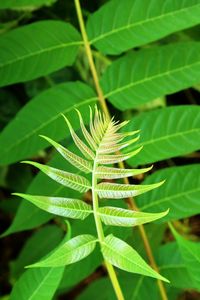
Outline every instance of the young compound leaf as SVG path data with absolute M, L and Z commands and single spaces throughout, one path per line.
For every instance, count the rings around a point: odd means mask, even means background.
M 91 235 L 79 235 L 66 242 L 59 247 L 51 254 L 45 259 L 39 262 L 29 266 L 27 267 L 57 267 L 71 264 L 81 260 L 89 255 L 94 249 L 97 241 L 96 237 L 95 237 Z
M 141 274 L 147 276 L 148 276 L 162 280 L 168 282 L 168 280 L 160 275 L 151 268 L 141 257 L 133 248 L 126 243 L 120 239 L 115 237 L 112 235 L 108 235 L 103 242 L 102 251 L 104 258 L 113 265 L 123 270 L 133 273 Z
M 85 219 L 92 211 L 91 206 L 82 201 L 81 200 L 68 198 L 54 197 L 39 196 L 24 194 L 18 193 L 14 193 L 14 195 L 16 195 L 25 199 L 29 201 L 38 207 L 50 213 L 61 216 L 69 218 L 78 219 Z
M 107 225 L 119 226 L 130 227 L 139 225 L 147 223 L 154 221 L 163 217 L 167 214 L 169 210 L 166 211 L 161 213 L 146 213 L 119 208 L 113 207 L 100 207 L 98 211 L 98 215 L 99 214 L 102 221 Z
M 199 24 L 200 4 L 200 0 L 192 0 L 188 1 L 180 0 L 176 1 L 172 0 L 165 1 L 145 0 L 142 1 L 138 0 L 125 0 L 121 1 L 113 0 L 107 3 L 96 12 L 90 16 L 87 25 L 87 30 L 90 41 L 98 49 L 104 53 L 107 54 L 117 55 L 126 50 L 151 42 L 174 32 Z
M 98 166 L 100 167 L 97 167 L 95 175 L 98 177 L 96 178 L 105 179 L 112 179 L 123 178 L 133 176 L 147 172 L 152 169 L 153 166 L 149 167 L 150 168 L 136 169 L 124 169 L 108 167 L 102 166 Z
M 30 161 L 25 161 L 22 163 L 26 163 L 34 166 L 41 170 L 44 173 L 57 182 L 63 185 L 71 188 L 80 192 L 87 192 L 90 188 L 90 182 L 85 178 L 83 176 L 77 175 L 54 168 L 34 162 Z
M 49 138 L 41 135 L 41 137 L 42 137 L 47 140 L 50 144 L 54 146 L 59 153 L 68 161 L 74 166 L 79 169 L 86 173 L 90 173 L 92 170 L 92 163 L 73 153 L 61 145 Z
M 148 191 L 152 190 L 160 186 L 165 182 L 163 181 L 161 181 L 161 182 L 149 185 L 139 185 L 125 184 L 105 183 L 107 182 L 100 183 L 97 185 L 97 189 L 96 190 L 100 198 L 123 199 L 121 198 L 124 198 L 133 197 L 147 192 Z

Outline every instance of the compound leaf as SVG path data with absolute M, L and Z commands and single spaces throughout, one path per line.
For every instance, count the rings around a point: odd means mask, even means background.
M 115 237 L 111 234 L 106 237 L 103 243 L 102 250 L 103 255 L 105 259 L 113 265 L 119 268 L 128 272 L 140 274 L 152 277 L 168 282 L 168 280 L 153 270 L 141 257 L 134 249 L 125 242 L 120 239 Z
M 200 4 L 200 0 L 192 0 L 188 1 L 180 0 L 179 1 L 169 0 L 167 2 L 163 1 L 147 0 L 143 1 L 137 0 L 124 0 L 123 2 L 116 0 L 112 0 L 107 3 L 96 12 L 90 16 L 87 25 L 87 30 L 90 41 L 96 48 L 106 54 L 116 55 L 131 48 L 145 44 L 161 38 L 174 32 L 199 24 Z
M 81 260 L 86 257 L 94 250 L 96 243 L 97 240 L 95 236 L 84 234 L 86 235 L 81 235 L 77 236 L 66 242 L 59 247 L 51 254 L 45 259 L 39 262 L 29 266 L 27 267 L 57 267 L 71 264 Z
M 92 211 L 91 206 L 80 200 L 76 199 L 69 198 L 53 197 L 39 196 L 24 194 L 18 193 L 14 193 L 14 195 L 16 195 L 25 199 L 29 201 L 38 207 L 48 212 L 53 214 L 58 215 L 69 218 L 78 219 L 85 219 Z

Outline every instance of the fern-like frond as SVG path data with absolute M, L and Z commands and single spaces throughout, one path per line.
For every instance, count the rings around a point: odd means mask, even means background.
M 61 145 L 49 138 L 41 135 L 41 137 L 48 141 L 62 156 L 74 166 L 80 170 L 86 173 L 90 173 L 92 171 L 92 167 L 93 167 L 91 162 L 86 160 L 79 156 L 73 153 Z
M 90 183 L 85 177 L 67 172 L 51 167 L 34 162 L 30 161 L 24 161 L 21 163 L 25 163 L 30 164 L 36 167 L 42 171 L 44 173 L 57 182 L 63 185 L 71 188 L 80 192 L 87 192 L 91 187 Z

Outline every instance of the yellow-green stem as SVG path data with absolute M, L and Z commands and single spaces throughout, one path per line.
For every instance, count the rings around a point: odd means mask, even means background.
M 98 203 L 98 196 L 96 190 L 97 183 L 97 179 L 95 175 L 97 166 L 98 166 L 97 161 L 98 151 L 97 151 L 95 160 L 94 160 L 92 176 L 92 192 L 93 210 L 96 227 L 98 237 L 100 245 L 101 246 L 103 245 L 104 239 L 104 234 L 102 225 L 101 220 L 98 213 L 99 204 Z M 112 283 L 116 296 L 118 300 L 124 300 L 124 299 L 118 280 L 115 271 L 113 267 L 109 262 L 105 261 L 105 265 Z
M 74 0 L 78 18 L 83 40 L 86 53 L 90 67 L 97 93 L 100 105 L 101 105 L 102 109 L 106 115 L 110 118 L 110 114 L 106 103 L 104 95 L 99 82 L 98 76 L 94 62 L 92 52 L 86 31 L 79 0 Z M 154 269 L 158 272 L 159 270 L 155 261 L 148 238 L 143 225 L 139 225 L 139 229 L 145 248 L 150 263 Z M 166 291 L 163 283 L 161 280 L 157 280 L 157 282 L 161 297 L 162 300 L 168 300 Z M 128 198 L 127 203 L 130 209 L 135 210 L 139 210 L 135 203 L 134 199 L 132 198 Z M 128 178 L 125 178 L 124 181 L 126 184 L 130 184 Z M 123 162 L 119 164 L 119 167 L 124 168 L 124 166 Z M 108 271 L 109 275 L 113 273 L 109 271 L 109 266 L 106 266 Z M 110 275 L 114 278 L 115 276 L 117 281 L 117 278 L 114 269 L 113 270 L 115 275 L 114 276 Z M 112 285 L 116 285 L 117 287 L 117 284 Z M 111 265 L 110 266 L 113 268 Z

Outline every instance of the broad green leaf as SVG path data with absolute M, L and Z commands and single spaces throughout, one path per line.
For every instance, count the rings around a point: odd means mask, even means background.
M 88 122 L 87 111 L 88 113 L 88 106 L 94 103 L 97 99 L 92 89 L 86 85 L 80 82 L 70 82 L 65 84 L 61 84 L 50 89 L 33 98 L 30 102 L 26 104 L 9 125 L 4 129 L 0 135 L 0 164 L 6 164 L 15 162 L 33 155 L 38 151 L 48 146 L 47 142 L 41 139 L 38 135 L 42 134 L 50 137 L 54 140 L 58 141 L 69 136 L 69 131 L 67 131 L 61 113 L 68 115 L 74 128 L 77 129 L 78 125 L 77 119 L 72 116 L 71 113 L 75 108 L 80 108 L 84 116 L 85 122 Z
M 87 192 L 90 188 L 90 182 L 84 177 L 80 175 L 75 175 L 75 174 L 60 170 L 60 169 L 50 167 L 46 165 L 40 164 L 36 162 L 30 161 L 25 161 L 22 163 L 26 163 L 32 165 L 36 167 L 48 176 L 57 182 L 63 185 L 78 191 L 81 192 Z
M 26 9 L 43 5 L 50 5 L 57 1 L 55 0 L 2 0 L 4 1 L 0 1 L 0 9 L 18 9 L 22 8 L 22 9 L 26 8 Z
M 134 249 L 125 242 L 120 239 L 115 237 L 112 235 L 108 235 L 103 242 L 102 251 L 104 258 L 113 265 L 125 271 L 133 273 L 141 274 L 147 276 L 148 276 L 162 280 L 168 282 L 168 280 L 160 275 L 151 268 Z
M 61 216 L 69 218 L 77 219 L 81 219 L 84 220 L 92 211 L 91 206 L 87 204 L 83 201 L 76 199 L 69 198 L 53 197 L 39 196 L 24 194 L 18 193 L 14 193 L 14 195 L 16 195 L 25 199 L 29 201 L 38 207 L 50 213 Z
M 80 35 L 72 25 L 59 21 L 40 21 L 19 28 L 11 31 L 5 34 L 0 37 L 0 86 L 4 86 L 15 83 L 28 81 L 46 75 L 63 67 L 72 65 L 76 57 L 78 50 L 78 46 L 81 44 L 80 39 Z
M 200 213 L 199 199 L 200 195 L 200 179 L 199 175 L 200 171 L 200 164 L 192 164 L 186 166 L 174 167 L 163 169 L 154 173 L 154 174 L 149 176 L 145 179 L 144 184 L 150 184 L 165 178 L 165 184 L 158 189 L 153 191 L 147 195 L 142 195 L 136 198 L 137 204 L 141 211 L 152 212 L 160 212 L 169 208 L 170 210 L 168 215 L 158 222 L 165 222 L 168 220 L 175 220 L 191 216 Z
M 52 299 L 55 292 L 59 284 L 63 274 L 64 266 L 59 268 L 40 268 L 27 270 L 20 278 L 15 284 L 10 296 L 10 300 L 36 300 L 40 299 L 41 300 L 48 300 Z
M 149 185 L 139 185 L 110 183 L 105 182 L 101 183 L 98 184 L 96 190 L 100 198 L 108 198 L 115 199 L 119 198 L 120 199 L 124 198 L 133 197 L 147 192 L 156 188 L 160 186 L 165 182 L 163 181 Z
M 84 234 L 86 235 L 81 235 L 77 236 L 66 242 L 59 247 L 51 254 L 45 259 L 39 262 L 29 266 L 27 267 L 57 267 L 71 264 L 79 261 L 88 256 L 94 250 L 97 240 L 95 236 Z
M 42 258 L 47 253 L 53 250 L 61 241 L 63 237 L 63 231 L 58 226 L 54 225 L 49 225 L 44 227 L 43 227 L 37 231 L 32 234 L 30 238 L 28 238 L 26 242 L 20 252 L 20 253 L 15 261 L 11 263 L 11 278 L 15 280 L 25 271 L 24 267 L 27 265 L 35 262 Z
M 151 163 L 165 159 L 189 153 L 196 150 L 200 149 L 200 107 L 195 105 L 186 105 L 182 106 L 175 106 L 159 109 L 141 114 L 139 116 L 135 116 L 126 127 L 127 130 L 132 130 L 135 128 L 141 128 L 141 135 L 140 140 L 133 146 L 131 146 L 129 150 L 134 150 L 135 147 L 143 146 L 142 151 L 137 156 L 137 160 L 129 159 L 128 163 L 131 165 Z
M 154 221 L 163 217 L 167 214 L 168 214 L 168 210 L 164 212 L 160 213 L 145 213 L 137 211 L 132 211 L 127 209 L 105 206 L 107 207 L 100 207 L 98 210 L 98 215 L 99 213 L 101 219 L 106 225 L 121 226 L 130 227 L 139 225 Z
M 193 242 L 188 240 L 184 238 L 176 232 L 176 231 L 171 224 L 170 226 L 171 230 L 178 243 L 183 260 L 191 277 L 193 278 L 194 282 L 200 286 L 200 243 L 198 242 Z
M 102 166 L 98 166 L 100 167 L 97 167 L 95 175 L 99 178 L 104 179 L 112 179 L 123 178 L 133 176 L 147 172 L 152 169 L 152 166 L 148 168 L 139 169 L 124 169 L 108 167 Z
M 171 0 L 166 1 L 144 0 L 143 1 L 137 0 L 124 0 L 123 2 L 116 0 L 112 0 L 107 3 L 91 16 L 90 17 L 87 24 L 87 30 L 91 44 L 92 44 L 103 53 L 116 55 L 131 48 L 145 44 L 161 38 L 174 32 L 199 24 L 200 4 L 200 0 L 193 0 L 187 1 L 181 0 L 177 1 Z
M 193 280 L 186 267 L 186 265 L 182 257 L 177 243 L 175 242 L 170 242 L 160 247 L 158 253 L 156 257 L 160 272 L 166 277 L 170 280 L 170 284 L 175 287 L 183 289 L 193 289 L 200 290 L 200 287 L 198 283 Z
M 174 43 L 170 45 L 149 48 L 132 52 L 117 60 L 109 66 L 103 75 L 101 80 L 101 84 L 106 98 L 116 107 L 121 110 L 133 108 L 164 95 L 173 93 L 191 86 L 199 82 L 200 72 L 200 42 L 189 42 L 187 43 Z
M 89 173 L 91 172 L 93 168 L 92 163 L 73 153 L 61 145 L 57 143 L 51 139 L 47 137 L 43 136 L 40 137 L 42 137 L 48 141 L 51 145 L 53 145 L 60 154 L 74 166 L 80 170 L 86 172 L 84 173 Z

